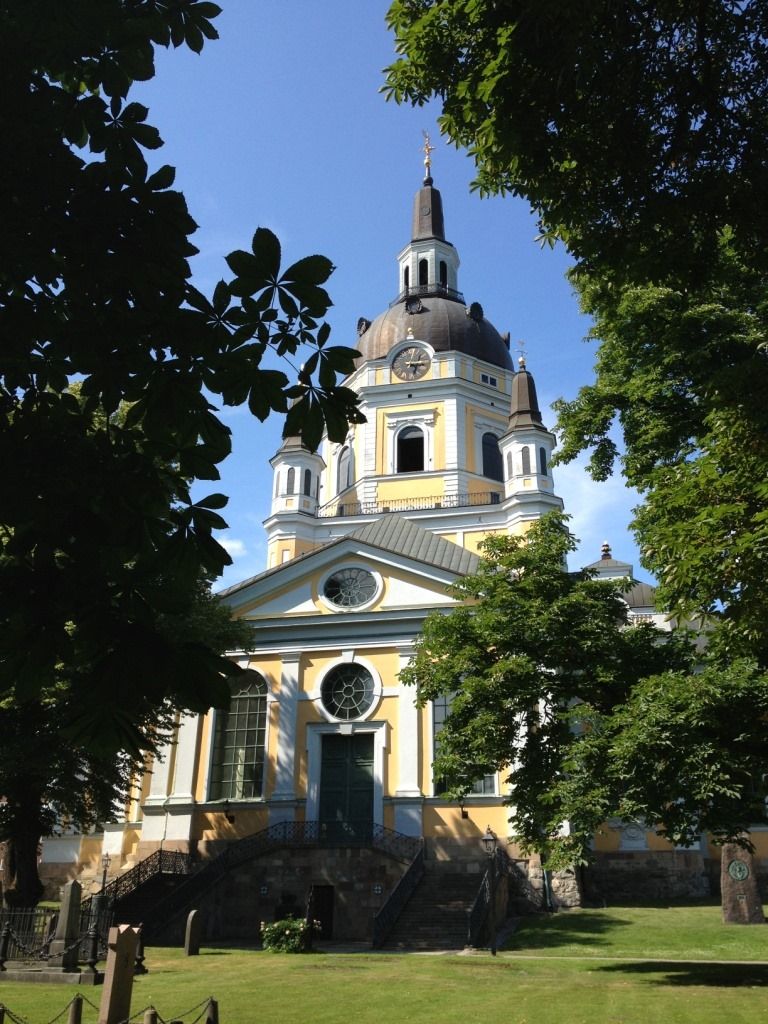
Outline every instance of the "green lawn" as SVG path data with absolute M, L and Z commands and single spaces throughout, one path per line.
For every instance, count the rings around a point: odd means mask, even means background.
M 719 905 L 665 906 L 655 907 L 614 907 L 607 909 L 565 911 L 552 916 L 527 918 L 506 944 L 506 949 L 523 954 L 600 957 L 606 956 L 652 958 L 738 960 L 768 960 L 768 926 L 726 926 L 722 924 Z
M 493 959 L 486 952 L 471 955 L 317 954 L 289 956 L 235 949 L 204 949 L 198 958 L 186 959 L 179 950 L 148 949 L 149 974 L 135 980 L 132 1013 L 137 1016 L 151 1002 L 166 1021 L 181 1016 L 189 1022 L 197 1015 L 184 1013 L 211 994 L 219 1000 L 221 1024 L 391 1024 L 486 1024 L 489 1018 L 509 1024 L 645 1024 L 656 1019 L 666 1024 L 746 1024 L 766 1019 L 768 968 L 760 964 L 724 965 L 624 962 L 594 956 L 657 955 L 694 958 L 722 956 L 768 960 L 768 927 L 728 928 L 719 925 L 717 908 L 696 907 L 654 910 L 631 908 L 566 913 L 529 922 L 515 937 L 515 947 Z M 31 1024 L 47 1024 L 78 991 L 72 987 L 0 982 L 0 1001 Z M 82 1024 L 96 1024 L 96 1012 L 87 1007 Z M 98 1002 L 100 989 L 83 989 L 84 994 Z

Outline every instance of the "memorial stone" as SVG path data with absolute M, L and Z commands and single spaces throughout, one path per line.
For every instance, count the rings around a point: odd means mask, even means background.
M 723 921 L 727 924 L 764 924 L 765 920 L 754 870 L 753 858 L 750 852 L 734 844 L 726 844 L 722 847 L 721 860 L 721 888 Z
M 129 1019 L 134 971 L 134 963 L 139 930 L 124 924 L 110 929 L 108 939 L 108 951 L 103 990 L 99 1011 L 98 1024 L 118 1024 Z
M 192 910 L 187 917 L 184 949 L 185 955 L 190 956 L 199 955 L 202 931 L 202 918 L 199 910 Z
M 67 972 L 76 972 L 78 968 L 81 902 L 81 884 L 75 880 L 65 885 L 54 938 L 51 943 L 47 968 Z

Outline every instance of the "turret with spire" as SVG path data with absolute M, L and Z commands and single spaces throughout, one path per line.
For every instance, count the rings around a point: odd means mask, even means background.
M 416 194 L 414 199 L 411 240 L 398 256 L 399 272 L 399 297 L 437 295 L 464 301 L 458 290 L 458 276 L 459 257 L 453 245 L 445 239 L 445 232 L 442 199 L 440 192 L 434 185 L 431 173 L 431 154 L 434 149 L 430 142 L 428 133 L 424 133 L 425 175 L 421 189 Z
M 526 504 L 531 516 L 539 516 L 550 510 L 562 508 L 562 502 L 554 493 L 551 465 L 551 458 L 556 442 L 555 435 L 545 427 L 538 402 L 534 378 L 527 369 L 525 356 L 521 355 L 518 361 L 519 369 L 513 379 L 509 423 L 509 428 L 499 442 L 505 469 L 505 494 L 507 498 L 514 497 Z

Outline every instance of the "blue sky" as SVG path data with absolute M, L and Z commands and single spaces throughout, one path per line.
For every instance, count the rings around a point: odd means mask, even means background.
M 382 70 L 394 57 L 392 41 L 384 22 L 387 3 L 379 0 L 217 0 L 224 11 L 215 23 L 221 36 L 198 56 L 184 50 L 158 53 L 156 79 L 134 88 L 131 98 L 145 103 L 166 144 L 152 162 L 172 164 L 199 229 L 193 240 L 201 251 L 193 262 L 195 284 L 207 293 L 228 271 L 223 257 L 234 248 L 247 248 L 256 226 L 269 227 L 280 237 L 287 262 L 317 252 L 329 256 L 337 268 L 330 280 L 332 342 L 354 347 L 358 317 L 374 318 L 397 293 L 396 254 L 409 239 L 412 198 L 423 177 L 422 129 L 432 133 L 433 177 L 443 196 L 447 237 L 460 254 L 459 286 L 468 302 L 479 301 L 497 329 L 525 342 L 529 370 L 534 374 L 547 426 L 555 425 L 548 404 L 558 396 L 571 397 L 592 378 L 595 347 L 583 340 L 589 328 L 564 277 L 569 262 L 565 251 L 541 250 L 535 242 L 536 225 L 525 202 L 511 198 L 482 200 L 469 189 L 474 170 L 470 159 L 438 137 L 436 105 L 416 110 L 387 103 L 380 93 Z M 244 409 L 222 409 L 221 416 L 233 431 L 233 453 L 222 467 L 222 482 L 196 491 L 220 489 L 231 498 L 224 515 L 230 525 L 220 538 L 235 559 L 220 585 L 230 585 L 265 568 L 265 542 L 261 524 L 268 512 L 272 478 L 268 459 L 279 446 L 282 424 L 276 416 L 262 425 Z M 580 462 L 555 470 L 555 483 L 581 542 L 573 567 L 598 559 L 603 539 L 645 579 L 628 525 L 636 498 L 617 477 L 603 484 L 591 483 Z

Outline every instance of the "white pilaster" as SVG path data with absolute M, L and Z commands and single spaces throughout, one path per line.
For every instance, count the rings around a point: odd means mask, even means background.
M 295 781 L 295 763 L 297 736 L 297 711 L 299 692 L 299 654 L 283 656 L 279 697 L 278 740 L 275 787 L 271 800 L 274 801 L 296 800 Z
M 172 742 L 168 742 L 161 747 L 159 752 L 162 757 L 162 761 L 155 756 L 151 768 L 150 789 L 145 806 L 160 805 L 165 801 L 169 793 L 170 773 L 171 764 L 174 751 Z
M 193 790 L 200 728 L 200 715 L 187 715 L 182 716 L 177 731 L 177 743 L 172 788 L 169 800 L 170 804 L 187 804 L 195 802 Z
M 395 797 L 421 797 L 419 785 L 419 711 L 416 705 L 416 689 L 398 682 L 398 750 L 399 754 L 398 775 L 398 784 Z M 399 672 L 406 668 L 410 660 L 411 652 L 400 654 Z

